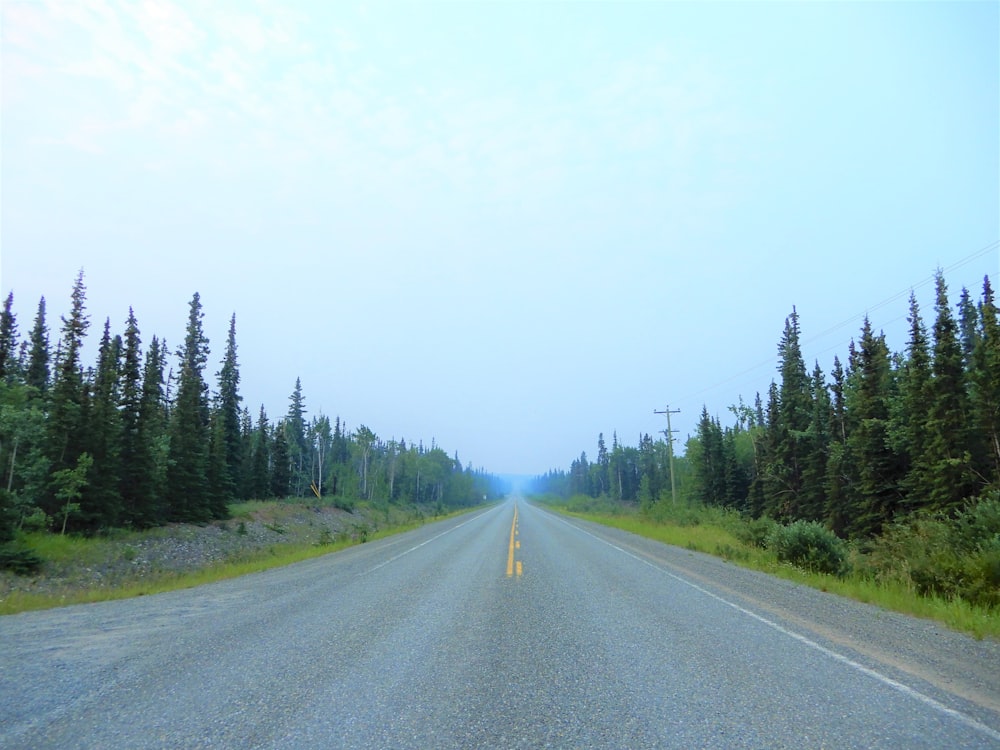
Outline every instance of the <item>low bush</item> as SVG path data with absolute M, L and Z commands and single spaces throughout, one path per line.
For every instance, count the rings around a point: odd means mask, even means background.
M 659 523 L 671 524 L 681 527 L 691 527 L 715 522 L 725 527 L 725 517 L 726 511 L 720 508 L 698 504 L 683 503 L 675 504 L 664 493 L 658 501 L 648 509 L 647 514 L 651 519 Z
M 900 583 L 919 594 L 943 596 L 947 598 L 960 597 L 972 603 L 987 606 L 1000 606 L 1000 493 L 994 493 L 973 501 L 953 517 L 943 513 L 918 514 L 887 527 L 882 536 L 872 541 L 865 560 L 866 573 L 876 580 Z
M 354 499 L 346 496 L 338 495 L 333 498 L 332 503 L 333 507 L 349 513 L 353 513 L 357 504 Z
M 776 526 L 767 538 L 767 547 L 774 551 L 779 561 L 786 562 L 813 572 L 840 575 L 844 575 L 847 552 L 846 544 L 832 532 L 820 523 L 807 521 L 797 521 L 787 526 Z
M 574 513 L 600 513 L 613 514 L 620 513 L 624 510 L 622 504 L 612 500 L 603 495 L 596 498 L 586 495 L 579 494 L 571 497 L 567 500 L 563 506 L 567 510 Z
M 42 559 L 29 549 L 14 542 L 0 545 L 0 569 L 5 569 L 21 575 L 32 573 L 42 565 Z
M 734 533 L 743 543 L 756 548 L 766 548 L 770 537 L 781 524 L 768 517 L 763 516 L 755 519 L 749 519 L 734 528 Z

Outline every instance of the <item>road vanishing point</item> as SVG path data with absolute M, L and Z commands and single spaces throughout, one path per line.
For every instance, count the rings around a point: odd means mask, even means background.
M 125 600 L 0 617 L 0 748 L 184 748 L 684 748 L 1000 748 L 1000 643 L 971 639 L 926 621 L 901 616 L 734 566 L 726 561 L 558 515 L 519 499 L 287 567 L 187 590 Z

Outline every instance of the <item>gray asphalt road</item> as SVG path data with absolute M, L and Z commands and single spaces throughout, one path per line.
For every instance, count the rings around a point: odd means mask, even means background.
M 0 618 L 0 747 L 5 748 L 647 748 L 1000 748 L 1000 644 L 971 640 L 924 622 L 900 617 L 733 567 L 722 561 L 557 516 L 519 501 L 501 506 L 279 570 L 183 592 Z

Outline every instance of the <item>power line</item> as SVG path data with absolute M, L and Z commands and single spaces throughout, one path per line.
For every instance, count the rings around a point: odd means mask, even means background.
M 904 290 L 897 293 L 862 312 L 854 315 L 847 319 L 819 333 L 805 339 L 800 343 L 808 344 L 857 321 L 873 312 L 901 299 L 908 296 L 915 290 L 923 287 L 933 282 L 937 276 L 937 271 L 935 273 Z M 1000 246 L 1000 240 L 997 240 L 944 269 L 940 269 L 941 274 L 945 274 L 963 266 L 991 252 L 995 252 Z
M 866 309 L 819 333 L 803 339 L 800 343 L 806 345 L 814 342 L 869 315 L 873 312 L 910 295 L 916 290 L 928 285 L 936 280 L 938 273 L 946 274 L 1000 249 L 1000 240 L 996 240 L 944 268 L 939 268 L 936 272 L 905 289 Z M 774 364 L 777 356 L 770 357 L 712 385 L 707 386 L 680 400 L 685 403 L 689 402 L 699 396 L 737 380 L 765 366 Z M 824 353 L 843 346 L 842 341 L 818 353 Z M 991 278 L 996 278 L 996 273 L 986 274 Z M 892 319 L 891 323 L 900 320 L 903 316 Z

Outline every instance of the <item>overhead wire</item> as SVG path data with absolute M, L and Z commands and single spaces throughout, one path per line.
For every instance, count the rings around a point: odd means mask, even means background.
M 944 268 L 940 268 L 929 276 L 917 282 L 906 289 L 896 293 L 876 304 L 818 333 L 802 339 L 799 345 L 807 345 L 864 318 L 869 317 L 871 313 L 910 295 L 915 291 L 935 281 L 939 273 L 946 274 L 1000 249 L 1000 238 Z M 689 403 L 695 398 L 739 379 L 768 365 L 773 365 L 779 357 L 775 354 L 733 375 L 677 400 L 678 403 Z M 848 342 L 841 341 L 823 350 L 820 354 L 845 346 Z M 883 325 L 889 325 L 905 318 L 907 316 L 899 316 Z M 996 272 L 987 275 L 992 279 L 996 277 Z

